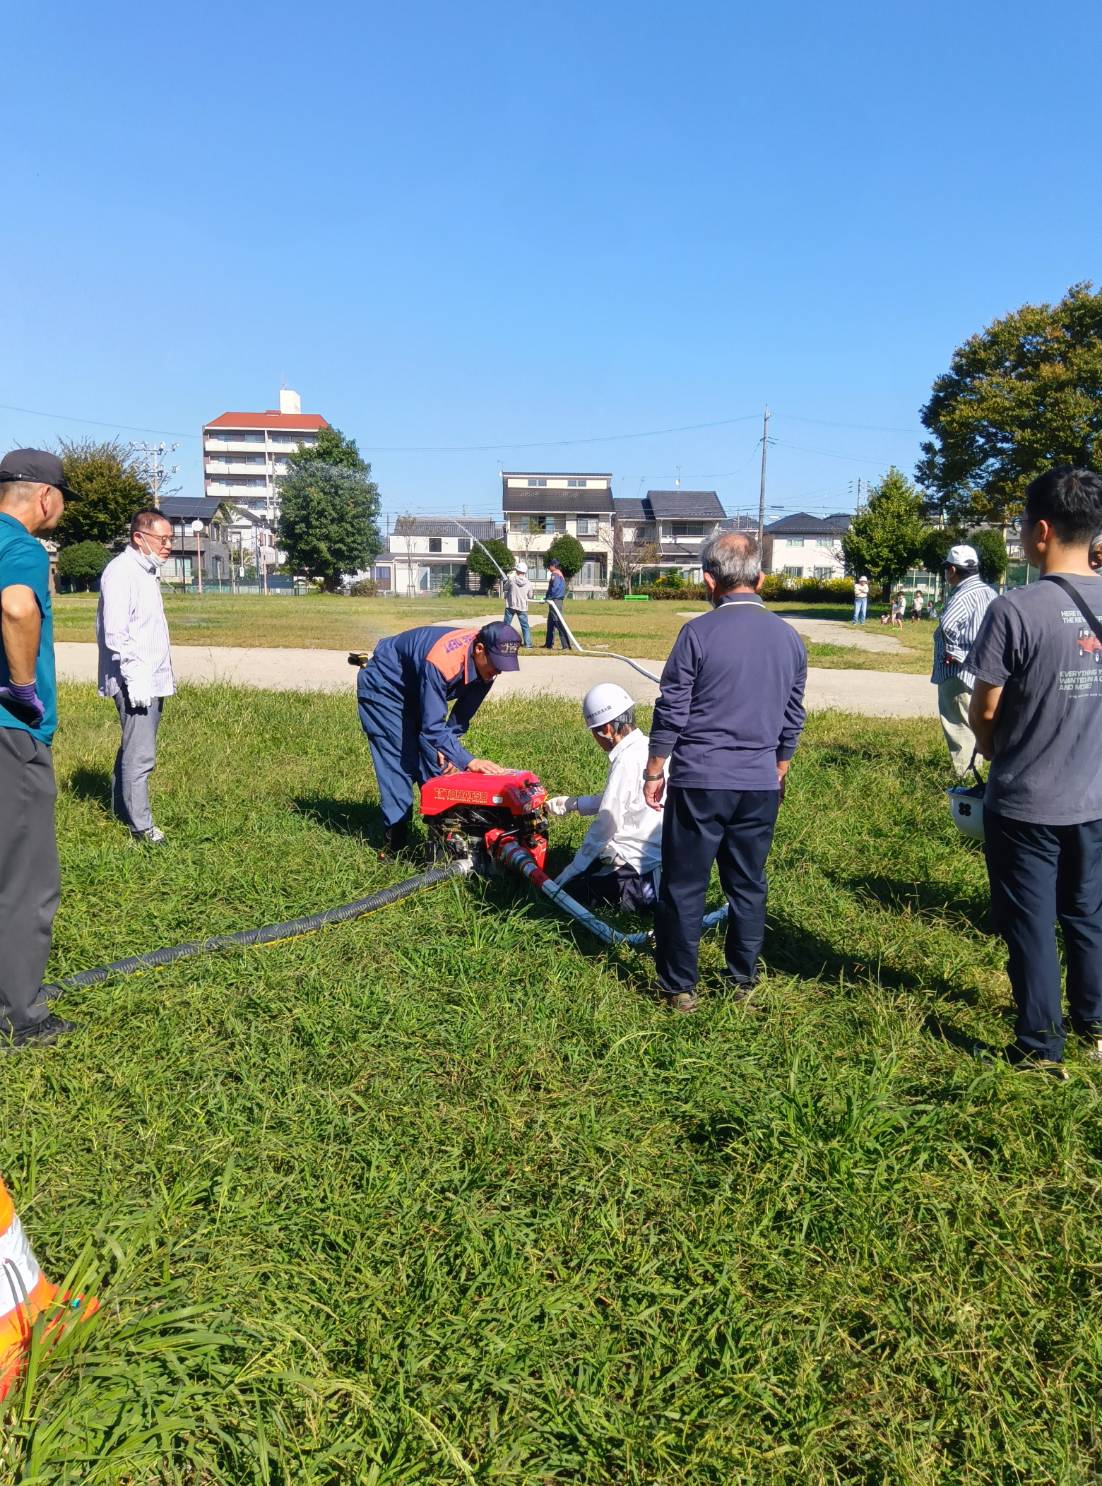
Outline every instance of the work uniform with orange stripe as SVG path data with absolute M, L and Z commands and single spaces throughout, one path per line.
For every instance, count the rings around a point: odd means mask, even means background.
M 478 628 L 419 627 L 381 641 L 367 666 L 360 671 L 357 690 L 360 719 L 369 743 L 377 779 L 384 822 L 388 832 L 409 822 L 413 804 L 413 781 L 420 783 L 443 772 L 438 754 L 459 769 L 465 769 L 474 756 L 459 741 L 494 683 L 479 678 L 472 651 Z

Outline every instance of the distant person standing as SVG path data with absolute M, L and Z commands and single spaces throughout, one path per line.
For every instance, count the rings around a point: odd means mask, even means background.
M 1102 1063 L 1102 575 L 1091 567 L 1090 544 L 1102 521 L 1102 475 L 1059 465 L 1033 481 L 1027 489 L 1020 534 L 1027 559 L 1041 570 L 1041 580 L 993 599 L 966 662 L 976 679 L 969 717 L 981 750 L 991 761 L 984 802 L 985 850 L 995 924 L 1008 948 L 1007 968 L 1017 1010 L 1016 1037 L 1002 1054 L 1011 1065 L 1040 1067 L 1060 1077 L 1065 1034 L 1056 923 L 1062 930 L 1071 1028 L 1095 1062 Z
M 869 579 L 866 575 L 856 578 L 854 586 L 854 610 L 852 624 L 862 624 L 866 623 L 869 592 Z
M 922 589 L 916 589 L 913 600 L 912 611 L 912 621 L 916 621 L 920 620 L 924 617 L 925 609 L 925 597 Z
M 165 841 L 164 833 L 154 824 L 149 797 L 149 781 L 155 766 L 157 737 L 165 699 L 175 693 L 169 638 L 161 594 L 160 573 L 172 545 L 172 524 L 156 509 L 142 509 L 131 518 L 129 544 L 107 566 L 101 577 L 97 621 L 100 695 L 114 699 L 121 725 L 121 739 L 114 766 L 112 801 L 114 814 L 128 827 L 135 840 L 160 847 Z
M 902 630 L 906 609 L 907 601 L 905 592 L 900 585 L 892 594 L 890 616 L 892 626 Z
M 758 542 L 746 533 L 727 533 L 709 540 L 700 559 L 713 609 L 685 624 L 663 669 L 660 695 L 655 707 L 644 781 L 646 803 L 663 812 L 662 871 L 655 925 L 658 988 L 671 1010 L 695 1011 L 699 938 L 707 887 L 714 863 L 729 905 L 725 946 L 727 983 L 736 994 L 746 995 L 756 982 L 764 935 L 767 889 L 765 869 L 787 773 L 803 728 L 807 656 L 802 640 L 783 620 L 765 610 L 760 595 L 762 574 Z M 668 788 L 662 771 L 669 760 Z
M 42 979 L 50 951 L 53 921 L 60 898 L 60 873 L 55 824 L 56 787 L 51 745 L 58 724 L 48 555 L 39 538 L 57 527 L 69 494 L 60 459 L 48 452 L 26 449 L 11 452 L 0 461 L 0 614 L 3 618 L 0 651 L 0 1010 L 0 1049 L 52 1042 L 74 1026 L 50 1012 L 42 994 Z
M 529 620 L 529 606 L 533 592 L 533 586 L 528 577 L 527 563 L 518 558 L 514 566 L 513 572 L 505 581 L 505 600 L 504 623 L 511 623 L 515 616 L 519 624 L 522 641 L 525 647 L 531 647 L 531 638 Z
M 565 601 L 567 587 L 562 568 L 557 560 L 551 559 L 547 566 L 549 577 L 546 600 L 553 602 L 561 609 Z M 546 635 L 544 648 L 554 649 L 554 638 L 557 632 L 561 640 L 562 648 L 568 650 L 572 648 L 569 638 L 561 621 L 554 611 L 549 607 L 547 618 Z
M 977 742 L 967 719 L 976 677 L 964 665 L 989 606 L 996 597 L 994 589 L 984 583 L 979 573 L 979 558 L 975 548 L 965 543 L 951 548 L 944 562 L 948 593 L 939 622 L 934 631 L 934 650 L 931 682 L 937 686 L 939 714 L 953 769 L 958 779 L 967 775 Z

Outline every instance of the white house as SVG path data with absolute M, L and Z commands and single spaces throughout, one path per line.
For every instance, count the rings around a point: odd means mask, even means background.
M 571 581 L 571 590 L 576 596 L 605 597 L 612 568 L 613 544 L 613 520 L 612 475 L 607 473 L 502 472 L 505 541 L 514 557 L 523 557 L 528 564 L 529 576 L 536 585 L 547 579 L 546 556 L 556 536 L 566 534 L 576 538 L 587 556 L 581 570 Z
M 795 578 L 831 579 L 845 576 L 841 541 L 851 522 L 851 516 L 842 512 L 819 518 L 803 512 L 782 518 L 766 527 L 767 572 Z
M 472 548 L 472 539 L 456 523 L 445 517 L 423 517 L 402 516 L 397 519 L 389 536 L 387 548 L 376 558 L 372 575 L 382 592 L 400 597 L 422 597 L 437 593 L 448 583 L 463 586 L 467 580 L 467 560 Z M 495 521 L 464 518 L 463 525 L 476 538 L 483 541 L 502 538 L 502 528 Z M 473 583 L 477 592 L 477 578 Z
M 688 582 L 702 582 L 701 553 L 704 544 L 726 521 L 725 511 L 715 491 L 649 490 L 643 498 L 619 498 L 614 501 L 618 550 L 623 554 L 651 549 L 655 560 L 646 564 L 646 571 L 677 572 Z

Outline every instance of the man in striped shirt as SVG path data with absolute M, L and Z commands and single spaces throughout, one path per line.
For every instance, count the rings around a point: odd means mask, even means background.
M 964 662 L 989 605 L 996 597 L 995 591 L 983 582 L 979 574 L 979 558 L 975 548 L 966 544 L 952 546 L 945 559 L 945 570 L 949 593 L 934 635 L 934 655 L 931 681 L 938 686 L 939 713 L 953 768 L 958 778 L 966 777 L 976 746 L 976 740 L 968 722 L 969 707 L 976 677 L 964 668 Z
M 171 548 L 172 526 L 162 512 L 148 508 L 133 515 L 128 546 L 108 564 L 101 577 L 97 622 L 100 694 L 113 698 L 120 718 L 121 741 L 114 765 L 113 811 L 128 827 L 136 840 L 160 846 L 166 838 L 154 823 L 149 800 L 149 780 L 155 766 L 157 735 L 165 698 L 175 693 L 169 641 L 160 588 L 160 572 Z

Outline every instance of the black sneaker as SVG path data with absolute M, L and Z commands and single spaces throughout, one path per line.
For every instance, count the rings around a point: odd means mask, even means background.
M 695 992 L 671 992 L 661 991 L 661 998 L 666 1008 L 672 1011 L 684 1014 L 695 1012 L 698 1008 L 699 1003 Z
M 33 1045 L 50 1045 L 66 1034 L 76 1030 L 76 1024 L 52 1014 L 41 1021 L 13 1032 L 0 1043 L 4 1052 L 11 1052 Z
M 982 1048 L 977 1050 L 981 1060 L 991 1066 L 1005 1066 L 1020 1072 L 1040 1072 L 1058 1081 L 1067 1081 L 1069 1077 L 1067 1070 L 1062 1061 L 1049 1059 L 1030 1051 L 1023 1049 L 1013 1042 L 999 1052 L 994 1053 Z

